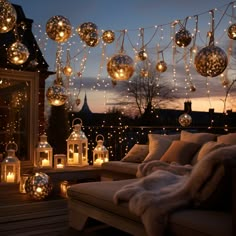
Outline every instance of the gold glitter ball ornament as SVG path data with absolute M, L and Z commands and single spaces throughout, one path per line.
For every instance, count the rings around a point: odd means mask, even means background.
M 146 60 L 148 56 L 146 50 L 143 49 L 139 51 L 137 57 L 138 55 L 138 59 L 142 61 Z
M 175 42 L 178 46 L 183 48 L 188 46 L 191 43 L 192 37 L 189 31 L 184 28 L 180 29 L 175 35 Z
M 162 61 L 157 62 L 156 67 L 156 69 L 157 71 L 162 73 L 166 71 L 167 70 L 167 66 L 166 62 L 162 60 Z
M 198 73 L 203 76 L 208 77 L 206 76 L 215 77 L 223 73 L 226 68 L 228 63 L 228 59 L 226 53 L 222 49 L 218 47 L 213 45 L 209 45 L 209 46 L 202 48 L 196 55 L 194 61 L 195 67 Z
M 16 11 L 13 5 L 7 1 L 5 0 L 0 0 L 0 13 L 1 11 L 0 18 L 0 33 L 6 33 L 13 29 L 14 28 L 16 24 L 17 16 Z
M 111 78 L 115 80 L 121 80 L 119 81 L 126 80 L 127 80 L 133 75 L 134 71 L 134 63 L 132 58 L 127 55 L 123 53 L 120 53 L 115 55 L 110 58 L 107 64 L 107 71 Z
M 69 76 L 71 76 L 73 72 L 72 67 L 68 65 L 64 67 L 63 70 L 64 75 Z
M 67 41 L 70 37 L 72 33 L 72 28 L 71 24 L 69 20 L 63 16 L 59 15 L 55 16 L 54 16 L 49 19 L 46 24 L 46 32 L 49 38 L 59 43 L 62 43 Z
M 25 190 L 28 195 L 32 198 L 36 200 L 43 200 L 49 196 L 52 193 L 53 187 L 52 183 L 49 176 L 47 174 L 40 172 L 36 172 L 36 173 L 28 177 L 25 183 Z
M 85 41 L 86 45 L 92 47 L 94 47 L 98 45 L 100 40 L 99 39 L 99 35 L 95 32 L 91 32 L 87 34 L 84 41 Z
M 115 38 L 115 33 L 111 30 L 108 30 L 104 31 L 102 35 L 102 39 L 104 42 L 109 44 L 114 42 Z
M 185 113 L 181 115 L 180 115 L 178 120 L 181 126 L 184 127 L 188 127 L 192 122 L 192 118 L 189 114 Z
M 13 43 L 7 50 L 7 58 L 11 63 L 16 65 L 20 65 L 26 62 L 29 56 L 29 52 L 27 47 L 23 44 L 17 41 L 18 42 Z
M 231 24 L 233 25 L 229 26 L 228 31 L 228 37 L 231 39 L 236 40 L 236 24 Z
M 86 38 L 88 34 L 95 32 L 97 32 L 98 29 L 96 24 L 92 22 L 86 22 L 82 24 L 76 29 L 78 30 L 76 30 L 82 41 L 86 41 Z

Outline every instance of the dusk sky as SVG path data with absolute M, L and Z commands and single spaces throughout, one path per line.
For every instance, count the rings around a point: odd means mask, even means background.
M 57 43 L 46 37 L 45 30 L 46 23 L 52 16 L 61 15 L 68 18 L 74 28 L 74 35 L 63 46 L 65 62 L 67 48 L 70 48 L 70 52 L 71 64 L 74 70 L 74 77 L 71 79 L 70 88 L 75 93 L 74 98 L 79 97 L 82 101 L 86 92 L 90 108 L 94 112 L 104 112 L 107 108 L 107 103 L 112 103 L 119 86 L 113 87 L 106 71 L 106 60 L 119 50 L 119 45 L 117 41 L 109 45 L 104 48 L 100 42 L 98 46 L 90 48 L 84 52 L 80 39 L 75 30 L 79 25 L 85 22 L 91 22 L 95 23 L 100 31 L 109 29 L 115 31 L 117 40 L 121 31 L 126 30 L 126 35 L 124 43 L 125 51 L 133 58 L 135 57 L 133 47 L 140 48 L 140 28 L 144 28 L 144 42 L 149 44 L 147 46 L 153 60 L 157 60 L 157 43 L 163 50 L 170 41 L 171 36 L 170 27 L 175 20 L 180 20 L 183 22 L 186 17 L 190 17 L 187 22 L 186 27 L 193 35 L 195 26 L 195 19 L 193 16 L 198 16 L 198 25 L 200 32 L 197 38 L 196 44 L 202 47 L 207 45 L 207 32 L 209 31 L 211 21 L 209 10 L 214 9 L 215 15 L 215 42 L 227 52 L 229 43 L 226 32 L 230 21 L 235 22 L 232 18 L 233 7 L 225 8 L 229 5 L 230 1 L 222 0 L 215 1 L 197 0 L 167 0 L 163 1 L 153 0 L 122 0 L 118 1 L 104 0 L 91 0 L 87 1 L 81 0 L 69 0 L 65 1 L 61 0 L 42 0 L 38 1 L 34 0 L 12 0 L 11 3 L 21 5 L 26 16 L 34 21 L 33 27 L 33 31 L 46 60 L 50 66 L 50 70 L 55 70 L 55 58 Z M 209 80 L 201 76 L 192 68 L 191 73 L 192 81 L 196 88 L 196 92 L 192 93 L 186 92 L 186 71 L 185 73 L 183 62 L 176 65 L 177 94 L 180 99 L 175 108 L 182 109 L 184 101 L 187 97 L 192 100 L 192 110 L 207 110 L 214 107 L 216 111 L 222 112 L 224 103 L 220 100 L 225 97 L 225 88 L 222 86 L 220 77 L 211 78 Z M 169 65 L 173 62 L 173 54 L 171 46 L 164 51 L 165 59 Z M 161 79 L 164 79 L 170 83 L 173 83 L 173 71 L 169 66 L 167 72 L 164 72 Z M 236 90 L 230 94 L 228 108 L 235 110 L 236 108 L 232 106 L 233 97 L 236 97 Z M 82 77 L 78 79 L 77 72 L 81 71 L 81 61 L 86 56 L 86 63 L 84 64 Z M 231 80 L 235 78 L 232 70 L 235 66 L 230 65 L 230 70 L 227 72 Z M 230 46 L 235 47 L 235 42 L 231 42 Z M 105 50 L 105 56 L 102 57 L 103 50 Z M 48 79 L 49 87 L 52 80 Z M 182 54 L 184 49 L 178 49 Z M 160 30 L 155 34 L 157 28 Z M 233 64 L 233 59 L 229 61 Z

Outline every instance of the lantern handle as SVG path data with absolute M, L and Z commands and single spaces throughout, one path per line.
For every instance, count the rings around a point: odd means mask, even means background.
M 76 119 L 73 119 L 72 123 L 72 127 L 76 126 L 74 124 L 74 122 L 77 120 L 79 120 L 82 127 L 82 119 L 78 118 L 74 118 Z
M 5 150 L 8 151 L 9 149 L 8 150 L 8 145 L 11 145 L 9 144 L 13 145 L 12 144 L 15 145 L 15 149 L 14 149 L 16 153 L 18 149 L 18 145 L 13 141 L 14 142 L 10 142 L 6 145 Z
M 98 137 L 102 137 L 102 141 L 104 141 L 104 136 L 100 134 L 99 133 L 96 137 L 96 143 L 98 141 Z

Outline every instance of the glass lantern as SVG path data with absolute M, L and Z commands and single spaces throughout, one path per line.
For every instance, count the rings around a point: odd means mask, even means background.
M 18 148 L 17 144 L 14 142 L 9 142 L 6 146 L 7 157 L 5 158 L 1 164 L 1 181 L 7 183 L 19 183 L 20 181 L 20 160 L 15 156 L 15 152 L 17 152 Z
M 40 136 L 40 139 L 38 145 L 36 149 L 36 153 L 35 166 L 41 168 L 52 168 L 53 164 L 52 162 L 53 156 L 53 151 L 51 146 L 48 142 L 47 139 L 47 135 L 44 134 Z
M 72 132 L 68 138 L 67 141 L 67 166 L 83 166 L 88 165 L 88 141 L 83 131 L 81 131 L 82 124 L 82 120 L 79 118 L 77 118 L 72 121 L 73 132 L 72 130 Z M 80 124 L 76 124 L 74 125 L 75 120 L 79 120 L 80 122 Z
M 61 169 L 65 168 L 66 164 L 66 155 L 64 154 L 55 154 L 54 157 L 54 168 L 57 169 Z
M 102 163 L 110 161 L 109 160 L 109 154 L 107 148 L 103 145 L 104 141 L 104 136 L 99 134 L 99 135 L 96 136 L 97 146 L 94 148 L 93 153 L 93 165 L 98 165 L 99 167 Z

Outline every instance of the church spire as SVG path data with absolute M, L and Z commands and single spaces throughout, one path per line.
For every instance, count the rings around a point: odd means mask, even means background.
M 84 113 L 89 114 L 87 113 L 92 113 L 88 105 L 87 98 L 87 96 L 85 92 L 84 102 L 82 107 L 80 111 L 80 113 Z

